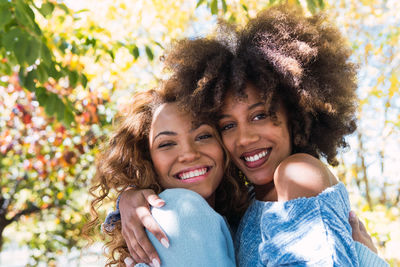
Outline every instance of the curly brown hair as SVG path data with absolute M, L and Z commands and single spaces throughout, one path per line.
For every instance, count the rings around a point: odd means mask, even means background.
M 153 166 L 149 150 L 149 133 L 154 111 L 163 103 L 179 103 L 175 91 L 171 91 L 172 87 L 166 87 L 167 81 L 160 90 L 151 90 L 135 94 L 127 112 L 118 118 L 116 130 L 101 154 L 97 158 L 97 170 L 90 193 L 96 198 L 91 202 L 93 219 L 89 226 L 94 227 L 98 222 L 97 208 L 105 198 L 110 196 L 113 190 L 120 193 L 129 186 L 133 186 L 138 189 L 152 188 L 157 194 L 163 190 L 156 178 L 156 172 Z M 244 182 L 240 182 L 231 175 L 233 166 L 229 164 L 228 152 L 224 149 L 225 159 L 225 172 L 222 180 L 216 191 L 215 210 L 233 220 L 241 216 L 247 206 L 247 191 Z M 123 259 L 129 255 L 126 243 L 122 236 L 121 225 L 118 221 L 112 231 L 102 230 L 112 238 L 106 244 L 108 261 L 106 266 L 118 265 L 125 266 Z M 222 147 L 222 143 L 216 131 L 217 138 Z
M 329 164 L 337 165 L 336 155 L 339 149 L 348 146 L 344 138 L 356 130 L 356 118 L 355 114 L 357 105 L 356 86 L 356 66 L 350 61 L 351 49 L 337 27 L 323 14 L 306 17 L 300 7 L 285 5 L 278 5 L 262 11 L 241 28 L 223 21 L 219 26 L 224 28 L 215 37 L 180 41 L 180 54 L 173 53 L 167 56 L 167 66 L 177 72 L 176 79 L 184 79 L 184 75 L 198 75 L 197 83 L 188 84 L 185 91 L 192 91 L 192 96 L 187 92 L 187 102 L 195 108 L 195 112 L 202 113 L 206 108 L 216 114 L 205 116 L 218 120 L 218 112 L 223 106 L 226 95 L 232 93 L 239 98 L 245 98 L 245 88 L 248 83 L 252 83 L 260 95 L 270 106 L 271 116 L 281 101 L 284 105 L 288 115 L 293 145 L 293 153 L 307 153 L 319 158 L 326 158 Z
M 260 12 L 256 18 L 250 20 L 246 26 L 238 32 L 238 44 L 236 54 L 236 59 L 232 61 L 232 77 L 230 85 L 226 90 L 235 92 L 239 96 L 243 96 L 246 83 L 252 83 L 263 97 L 271 104 L 272 111 L 280 101 L 284 103 L 288 115 L 293 145 L 293 153 L 301 152 L 310 154 L 318 158 L 325 157 L 330 165 L 337 165 L 336 155 L 339 149 L 347 146 L 344 136 L 354 132 L 356 128 L 356 118 L 355 114 L 357 105 L 356 86 L 356 66 L 350 60 L 351 50 L 338 28 L 333 25 L 326 16 L 322 14 L 306 17 L 300 8 L 286 5 L 280 5 Z

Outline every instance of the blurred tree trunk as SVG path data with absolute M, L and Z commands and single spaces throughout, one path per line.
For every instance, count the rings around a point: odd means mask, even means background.
M 360 132 L 358 130 L 357 136 L 358 138 L 359 148 L 357 152 L 357 156 L 359 161 L 358 167 L 359 165 L 359 172 L 361 172 L 362 178 L 363 183 L 364 181 L 365 189 L 365 196 L 370 210 L 372 207 L 372 201 L 370 196 L 369 179 L 368 181 L 367 167 L 365 161 L 365 157 L 364 155 L 365 153 L 363 145 L 362 136 Z

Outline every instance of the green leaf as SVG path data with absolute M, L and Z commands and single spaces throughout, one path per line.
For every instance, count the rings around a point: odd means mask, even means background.
M 83 87 L 86 88 L 88 80 L 86 76 L 85 74 L 84 76 L 83 72 L 80 77 L 80 81 Z
M 15 44 L 23 34 L 22 30 L 21 29 L 16 27 L 12 27 L 9 31 L 5 33 L 2 39 L 3 46 L 4 46 L 7 51 L 13 51 L 14 49 Z
M 242 8 L 247 12 L 248 12 L 248 9 L 246 5 L 244 4 L 242 4 Z
M 18 39 L 14 44 L 14 51 L 13 51 L 18 61 L 19 65 L 23 66 L 27 61 L 26 55 L 28 54 L 27 50 L 29 49 L 28 40 L 27 36 L 25 35 L 19 35 L 21 36 L 17 37 Z
M 50 3 L 52 2 L 47 2 L 43 4 L 42 4 L 41 8 L 39 10 L 41 14 L 45 17 L 47 17 L 52 14 L 52 13 L 54 9 L 54 4 Z
M 69 14 L 70 13 L 68 8 L 65 4 L 61 3 L 59 3 L 58 2 L 57 7 L 61 9 L 67 14 Z
M 56 66 L 54 62 L 49 62 L 51 63 L 47 65 L 42 62 L 41 65 L 43 64 L 44 68 L 45 66 L 49 77 L 51 77 L 55 79 L 56 80 L 60 79 L 63 75 L 56 69 Z
M 0 30 L 11 21 L 12 17 L 11 13 L 10 6 L 6 4 L 0 4 Z
M 316 12 L 316 5 L 314 1 L 315 0 L 307 0 L 307 6 L 309 10 L 312 14 L 315 14 Z
M 134 56 L 135 60 L 137 60 L 140 54 L 139 53 L 139 48 L 135 45 L 133 45 L 133 48 L 131 50 L 132 55 Z
M 37 71 L 36 69 L 37 75 L 39 82 L 43 84 L 43 83 L 47 82 L 48 78 L 48 76 L 47 69 L 41 64 L 37 66 Z
M 35 16 L 32 10 L 28 4 L 27 4 L 22 0 L 17 0 L 15 3 L 15 12 L 17 20 L 23 25 L 27 27 L 33 31 L 38 35 L 41 35 L 42 33 L 39 27 L 36 23 L 35 20 Z
M 42 60 L 42 64 L 43 63 L 48 66 L 50 66 L 52 62 L 52 54 L 50 50 L 46 45 L 46 44 L 42 42 L 40 47 L 40 51 L 39 56 Z
M 212 0 L 211 5 L 211 12 L 214 16 L 215 15 L 218 13 L 218 0 Z
M 79 76 L 78 72 L 74 70 L 75 71 L 69 71 L 68 75 L 69 79 L 70 87 L 75 88 L 77 84 Z
M 25 51 L 26 62 L 30 65 L 34 64 L 37 59 L 38 59 L 40 54 L 41 44 L 37 40 L 35 37 L 31 37 L 27 43 L 27 47 Z
M 57 120 L 61 122 L 64 118 L 65 106 L 63 102 L 57 97 L 58 99 L 58 103 L 55 108 L 55 113 Z
M 48 94 L 45 105 L 44 104 L 46 114 L 50 116 L 53 116 L 56 110 L 57 105 L 59 105 L 61 101 L 62 105 L 63 104 L 62 102 L 56 94 L 48 92 Z
M 111 50 L 110 50 L 105 51 L 109 54 L 113 61 L 115 59 L 114 52 Z
M 160 47 L 162 49 L 163 49 L 165 48 L 161 45 L 162 44 L 156 41 L 153 41 L 153 43 Z
M 39 87 L 35 89 L 35 94 L 36 98 L 41 106 L 45 107 L 48 99 L 48 94 L 46 92 L 47 90 L 43 87 Z
M 76 121 L 75 120 L 75 117 L 73 112 L 69 108 L 65 108 L 64 110 L 64 114 L 62 122 L 67 126 L 70 126 L 72 122 Z
M 226 13 L 228 9 L 227 7 L 226 0 L 220 0 L 222 1 L 222 5 L 224 13 Z
M 205 0 L 199 0 L 197 3 L 196 8 L 197 8 L 205 2 Z
M 147 56 L 151 62 L 154 58 L 154 55 L 150 47 L 148 46 L 146 46 L 145 49 Z
M 37 74 L 36 70 L 31 70 L 33 71 L 28 72 L 24 80 L 24 87 L 30 91 L 32 92 L 35 91 L 36 85 L 35 79 L 37 78 Z

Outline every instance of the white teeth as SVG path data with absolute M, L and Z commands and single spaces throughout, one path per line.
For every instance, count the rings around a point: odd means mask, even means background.
M 264 152 L 261 152 L 253 156 L 248 157 L 244 157 L 245 161 L 249 162 L 253 162 L 265 157 L 268 153 L 267 151 L 262 151 Z
M 207 172 L 207 168 L 202 168 L 200 169 L 199 169 L 192 171 L 187 172 L 179 174 L 179 178 L 183 180 L 199 176 L 203 175 Z

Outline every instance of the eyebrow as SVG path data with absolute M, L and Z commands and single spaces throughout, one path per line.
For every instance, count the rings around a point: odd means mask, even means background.
M 192 132 L 198 129 L 202 126 L 205 125 L 210 125 L 204 122 L 200 122 L 202 123 L 196 124 L 191 128 L 190 132 Z
M 265 106 L 265 102 L 256 102 L 258 103 L 253 104 L 247 108 L 247 110 L 251 110 L 257 107 L 261 106 Z M 219 116 L 218 120 L 219 118 L 219 120 L 227 117 L 231 117 L 229 115 L 223 114 L 220 116 Z
M 156 139 L 156 138 L 162 135 L 172 136 L 176 136 L 179 135 L 175 132 L 171 131 L 163 131 L 159 133 L 153 138 L 153 143 Z M 193 127 L 193 128 L 189 131 L 192 132 L 196 130 L 202 126 L 203 125 L 209 125 L 205 123 L 201 123 Z
M 156 139 L 156 138 L 162 135 L 172 136 L 176 136 L 177 134 L 176 132 L 168 131 L 163 131 L 159 133 L 153 138 L 153 143 Z

